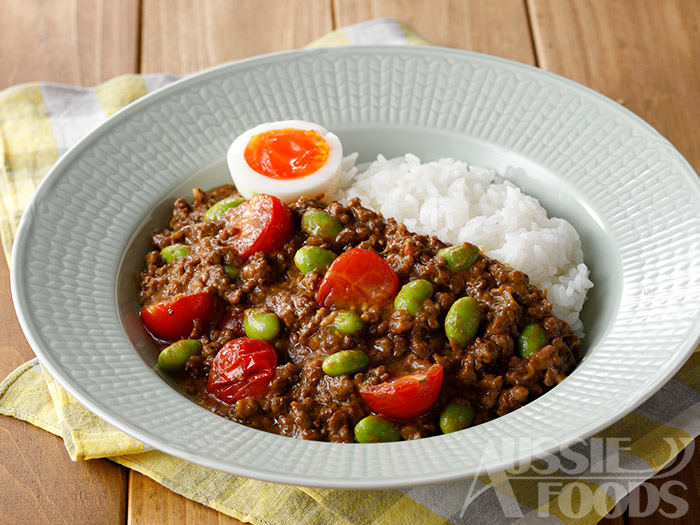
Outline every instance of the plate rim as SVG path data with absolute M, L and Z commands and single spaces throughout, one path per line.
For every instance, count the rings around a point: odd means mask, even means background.
M 672 151 L 677 162 L 684 167 L 685 174 L 693 173 L 696 187 L 700 189 L 700 178 L 690 164 L 670 142 L 641 117 L 604 95 L 564 77 L 529 65 L 498 57 L 467 51 L 436 47 L 370 46 L 344 46 L 333 48 L 322 48 L 286 51 L 253 57 L 221 65 L 180 79 L 162 89 L 150 93 L 112 115 L 67 151 L 41 181 L 20 221 L 13 244 L 10 270 L 12 298 L 17 316 L 25 336 L 42 365 L 69 393 L 93 412 L 126 433 L 159 450 L 201 465 L 231 473 L 213 460 L 192 457 L 187 452 L 159 441 L 154 442 L 150 434 L 125 424 L 97 404 L 76 385 L 66 379 L 32 333 L 30 323 L 24 316 L 25 305 L 19 278 L 23 275 L 21 248 L 33 223 L 32 218 L 36 200 L 46 193 L 75 158 L 97 137 L 109 131 L 131 115 L 140 112 L 149 105 L 180 90 L 223 74 L 242 65 L 317 53 L 324 54 L 350 51 L 359 53 L 380 52 L 391 52 L 451 55 L 461 58 L 468 57 L 489 63 L 503 63 L 509 67 L 551 78 L 604 103 L 618 113 L 622 113 L 653 136 L 659 143 Z M 534 456 L 547 454 L 568 446 L 609 426 L 631 412 L 658 391 L 683 365 L 700 342 L 700 320 L 693 324 L 695 339 L 688 339 L 684 345 L 683 357 L 666 370 L 656 388 L 647 388 L 642 396 L 638 396 L 612 418 L 589 426 L 584 436 L 572 436 L 569 441 L 537 450 Z M 399 483 L 383 479 L 347 480 L 339 481 L 311 477 L 309 485 L 333 488 L 389 488 L 446 482 L 470 477 L 458 470 L 450 475 L 427 476 L 423 474 L 407 476 Z M 236 474 L 276 482 L 299 484 L 299 477 L 276 473 L 267 474 L 236 467 Z M 491 466 L 487 472 L 508 469 L 524 459 L 520 457 Z M 320 447 L 333 446 L 358 446 L 351 444 L 340 445 L 324 443 Z

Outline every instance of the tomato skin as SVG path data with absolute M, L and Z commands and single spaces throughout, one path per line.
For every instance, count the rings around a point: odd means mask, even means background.
M 398 420 L 409 420 L 424 414 L 433 406 L 439 394 L 443 378 L 443 368 L 441 364 L 436 363 L 426 369 L 406 375 L 397 378 L 380 384 L 360 388 L 360 394 L 367 405 L 376 413 Z
M 244 326 L 244 312 L 242 309 L 229 307 L 225 312 L 219 321 L 217 328 L 220 330 L 231 330 L 234 337 L 241 337 L 245 335 Z
M 358 248 L 354 248 L 338 256 L 329 267 L 318 289 L 316 300 L 319 305 L 327 307 L 335 306 L 340 308 L 359 307 L 370 305 L 380 306 L 392 299 L 398 293 L 399 281 L 398 276 L 381 256 L 372 251 Z
M 251 199 L 228 212 L 225 218 L 230 236 L 227 242 L 239 256 L 244 259 L 259 251 L 268 252 L 278 249 L 290 238 L 293 230 L 291 213 L 288 207 L 277 197 L 266 194 L 254 194 Z
M 273 346 L 265 341 L 247 337 L 241 337 L 228 342 L 219 350 L 212 363 L 209 374 L 207 387 L 208 393 L 225 403 L 232 404 L 241 399 L 264 395 L 268 390 L 271 382 L 276 374 L 277 356 Z
M 203 326 L 207 325 L 211 320 L 215 311 L 216 299 L 214 295 L 209 293 L 199 293 L 188 295 L 183 295 L 142 308 L 140 313 L 142 321 L 149 332 L 157 338 L 168 341 L 176 341 L 189 335 L 194 327 L 194 320 L 198 318 Z

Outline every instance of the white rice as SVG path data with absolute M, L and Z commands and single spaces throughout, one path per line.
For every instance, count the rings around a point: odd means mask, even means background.
M 579 317 L 587 292 L 594 285 L 589 279 L 589 271 L 584 262 L 579 235 L 571 224 L 561 218 L 548 218 L 546 210 L 532 197 L 525 194 L 511 182 L 502 180 L 494 170 L 468 165 L 464 162 L 447 159 L 422 164 L 417 156 L 411 155 L 388 160 L 381 156 L 360 174 L 354 165 L 357 154 L 345 158 L 340 187 L 334 198 L 346 203 L 350 198 L 359 197 L 363 205 L 405 224 L 410 230 L 420 234 L 435 235 L 446 243 L 455 244 L 467 241 L 479 246 L 485 254 L 527 274 L 532 284 L 542 289 L 553 306 L 553 313 L 570 324 L 573 330 L 583 336 L 583 327 Z

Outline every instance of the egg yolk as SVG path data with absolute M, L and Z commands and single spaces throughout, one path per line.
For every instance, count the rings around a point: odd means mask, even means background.
M 312 174 L 326 164 L 329 154 L 329 145 L 317 131 L 287 128 L 262 132 L 252 137 L 245 148 L 244 157 L 248 165 L 255 171 L 265 176 L 275 179 L 296 179 Z

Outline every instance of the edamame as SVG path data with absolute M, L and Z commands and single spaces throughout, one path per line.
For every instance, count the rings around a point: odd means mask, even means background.
M 517 354 L 521 357 L 527 357 L 541 350 L 547 343 L 547 338 L 543 327 L 537 323 L 530 323 L 524 327 L 516 341 L 516 348 Z
M 343 350 L 330 355 L 324 360 L 322 366 L 323 371 L 328 375 L 333 376 L 338 376 L 357 373 L 366 369 L 370 363 L 369 357 L 362 350 Z
M 433 291 L 433 286 L 429 281 L 422 279 L 418 279 L 409 282 L 402 287 L 395 298 L 394 307 L 397 310 L 403 310 L 414 316 L 418 313 L 424 301 L 432 295 Z
M 453 401 L 446 406 L 442 411 L 439 418 L 439 425 L 443 433 L 449 433 L 467 428 L 473 421 L 475 413 L 474 409 L 470 406 Z
M 189 253 L 190 249 L 188 245 L 182 244 L 174 244 L 163 248 L 160 252 L 162 257 L 167 264 L 171 264 L 174 260 L 185 256 Z
M 223 218 L 227 210 L 236 207 L 245 202 L 245 198 L 238 196 L 233 196 L 222 199 L 213 205 L 205 212 L 204 217 L 205 220 L 219 220 Z
M 361 419 L 355 426 L 354 431 L 356 442 L 361 443 L 391 442 L 400 440 L 400 435 L 395 425 L 383 417 L 376 415 L 371 415 Z
M 328 240 L 334 240 L 343 227 L 339 221 L 324 211 L 309 209 L 303 214 L 301 221 L 301 230 L 311 236 L 316 236 Z
M 202 344 L 197 340 L 187 339 L 183 339 L 169 345 L 160 352 L 157 363 L 159 368 L 166 371 L 172 372 L 184 370 L 187 362 L 191 357 L 202 350 Z
M 296 253 L 294 257 L 295 264 L 300 271 L 305 274 L 314 271 L 324 270 L 327 269 L 336 257 L 335 253 L 316 246 L 302 246 Z
M 224 265 L 224 271 L 227 276 L 230 280 L 234 281 L 238 278 L 240 271 L 241 270 L 237 267 L 232 265 Z
M 456 343 L 460 348 L 464 348 L 475 336 L 481 321 L 481 309 L 477 301 L 473 298 L 469 296 L 465 296 L 454 302 L 450 308 L 445 319 L 445 332 L 448 338 Z
M 279 319 L 276 314 L 267 311 L 261 308 L 252 308 L 245 311 L 244 316 L 244 329 L 246 336 L 267 341 L 272 341 L 278 337 L 281 328 Z
M 480 255 L 480 249 L 471 243 L 465 242 L 465 243 L 441 249 L 437 253 L 437 255 L 445 259 L 449 268 L 454 271 L 466 270 L 474 264 Z
M 338 332 L 342 335 L 358 335 L 364 329 L 365 325 L 358 314 L 350 310 L 338 310 L 333 321 L 333 325 Z

